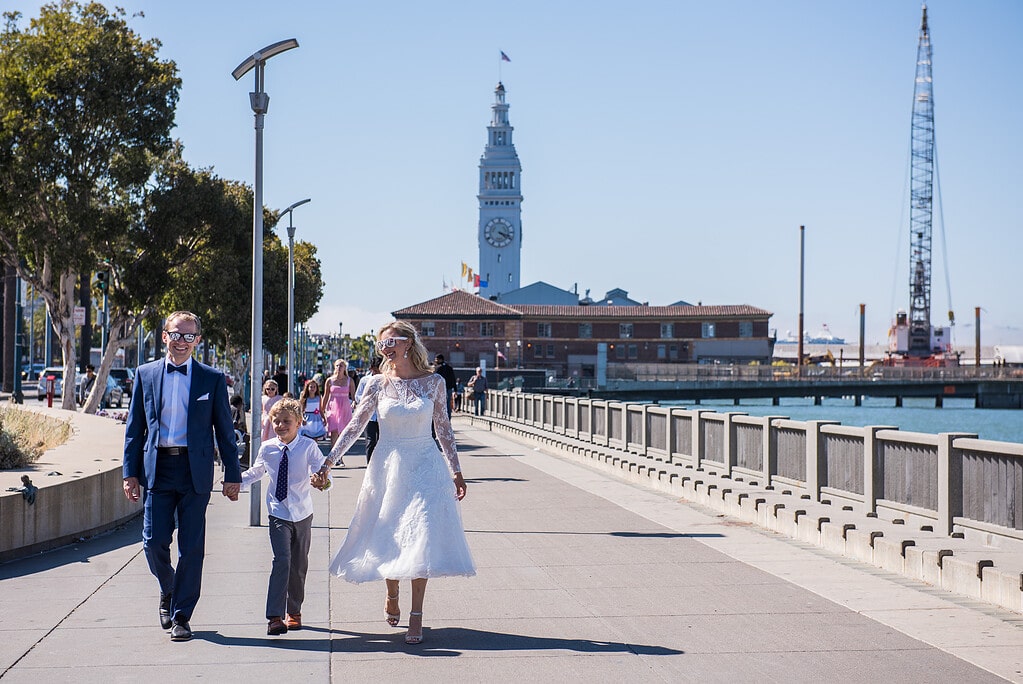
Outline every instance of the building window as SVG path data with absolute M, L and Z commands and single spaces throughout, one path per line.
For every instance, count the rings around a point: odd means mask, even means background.
M 618 344 L 620 345 L 614 345 L 615 351 L 615 358 L 620 360 L 624 360 L 626 355 L 626 350 L 625 345 Z
M 739 324 L 739 337 L 749 338 L 753 337 L 753 322 L 749 321 L 740 321 Z
M 628 344 L 628 357 L 630 360 L 634 360 L 638 359 L 638 345 L 634 344 Z
M 702 325 L 702 338 L 715 338 L 715 323 L 704 322 Z
M 666 345 L 660 343 L 657 347 L 657 358 L 660 362 L 667 358 L 667 350 Z
M 553 344 L 548 344 L 547 347 L 547 357 L 549 358 L 553 358 L 555 357 L 555 353 L 554 346 Z
M 425 337 L 431 337 L 435 336 L 435 326 L 434 322 L 423 322 L 421 325 L 421 335 Z
M 677 345 L 670 345 L 669 350 L 669 360 L 678 360 L 679 356 L 678 353 L 678 349 Z
M 662 323 L 660 327 L 661 331 L 659 336 L 663 339 L 670 339 L 674 337 L 673 324 L 671 323 Z
M 465 337 L 465 326 L 464 322 L 454 322 L 450 324 L 450 335 L 453 337 Z
M 543 344 L 538 344 L 534 346 L 534 357 L 538 359 L 543 357 Z
M 537 337 L 552 337 L 552 323 L 537 323 Z
M 494 322 L 480 322 L 480 337 L 494 337 Z
M 623 339 L 631 338 L 633 335 L 633 323 L 622 323 L 619 327 L 619 337 Z
M 592 323 L 580 323 L 578 330 L 578 337 L 581 339 L 585 339 L 592 338 Z

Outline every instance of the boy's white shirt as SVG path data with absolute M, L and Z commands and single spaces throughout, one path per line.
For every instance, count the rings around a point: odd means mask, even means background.
M 309 477 L 323 466 L 324 457 L 319 447 L 314 440 L 299 434 L 288 444 L 288 496 L 282 501 L 278 501 L 275 495 L 279 467 L 284 444 L 280 438 L 276 437 L 263 443 L 251 467 L 242 473 L 242 489 L 267 475 L 270 481 L 266 489 L 266 502 L 269 515 L 282 519 L 295 522 L 303 520 L 313 514 L 312 488 Z

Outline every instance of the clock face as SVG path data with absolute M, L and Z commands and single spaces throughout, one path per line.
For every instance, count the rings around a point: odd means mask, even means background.
M 488 223 L 484 229 L 484 236 L 488 243 L 495 247 L 502 247 L 506 246 L 512 242 L 514 235 L 514 227 L 502 218 L 495 218 Z

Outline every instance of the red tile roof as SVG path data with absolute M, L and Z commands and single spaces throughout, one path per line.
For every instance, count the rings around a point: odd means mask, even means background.
M 773 314 L 769 311 L 748 305 L 676 306 L 609 306 L 555 305 L 503 305 L 468 292 L 459 290 L 391 313 L 399 319 L 445 318 L 449 319 L 482 317 L 496 319 L 506 318 L 597 319 L 602 318 L 625 319 L 678 319 L 767 318 Z
M 521 313 L 509 307 L 462 290 L 457 290 L 436 298 L 392 312 L 397 319 L 432 317 L 455 318 L 519 318 Z

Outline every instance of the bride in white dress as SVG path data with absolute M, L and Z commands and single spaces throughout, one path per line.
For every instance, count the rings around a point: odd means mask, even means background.
M 320 481 L 356 440 L 375 411 L 378 416 L 380 438 L 367 469 L 348 533 L 330 566 L 330 572 L 353 583 L 384 579 L 387 587 L 386 615 L 388 624 L 396 627 L 399 621 L 399 580 L 411 579 L 412 601 L 406 643 L 417 644 L 422 642 L 422 606 L 428 577 L 476 575 L 476 568 L 467 544 L 458 502 L 466 495 L 466 485 L 461 473 L 453 433 L 446 409 L 445 380 L 432 372 L 425 349 L 412 325 L 399 320 L 382 328 L 375 346 L 384 358 L 383 373 L 362 379 L 367 385 L 352 418 L 315 477 Z M 432 426 L 443 451 L 438 450 L 430 431 Z

